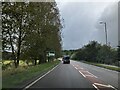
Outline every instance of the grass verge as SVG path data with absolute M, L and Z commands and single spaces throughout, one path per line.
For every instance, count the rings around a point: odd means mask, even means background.
M 36 76 L 37 76 L 43 73 L 44 72 L 46 72 L 51 69 L 58 64 L 59 64 L 60 61 L 57 60 L 53 62 L 50 62 L 34 66 L 32 66 L 23 70 L 22 69 L 21 67 L 20 67 L 16 69 L 14 69 L 10 71 L 8 70 L 7 72 L 7 70 L 4 72 L 3 73 L 2 86 L 3 84 L 2 88 L 11 88 L 15 87 L 15 86 L 20 84 L 27 80 L 29 80 L 35 77 Z
M 116 71 L 120 72 L 120 67 L 116 67 L 108 66 L 98 63 L 95 63 L 83 61 L 85 63 L 90 64 L 96 66 L 102 67 L 107 69 Z

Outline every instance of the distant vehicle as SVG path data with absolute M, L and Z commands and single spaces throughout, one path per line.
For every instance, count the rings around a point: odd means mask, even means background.
M 63 64 L 67 63 L 70 64 L 70 56 L 65 56 L 62 58 Z

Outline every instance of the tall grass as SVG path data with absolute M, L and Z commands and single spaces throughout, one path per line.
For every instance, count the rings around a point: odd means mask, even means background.
M 46 63 L 34 66 L 26 67 L 21 66 L 17 68 L 15 68 L 3 70 L 3 83 L 2 81 L 3 85 L 3 88 L 9 88 L 14 87 L 19 84 L 22 84 L 24 81 L 29 80 L 39 75 L 40 74 L 49 70 L 59 63 L 61 61 L 56 60 L 56 61 Z

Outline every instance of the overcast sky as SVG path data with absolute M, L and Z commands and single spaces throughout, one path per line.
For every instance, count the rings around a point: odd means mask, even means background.
M 72 49 L 76 49 L 80 48 L 84 45 L 88 43 L 89 43 L 89 41 L 95 40 L 99 42 L 100 43 L 105 44 L 105 36 L 104 25 L 99 23 L 101 21 L 103 21 L 107 23 L 108 39 L 108 41 L 112 47 L 117 47 L 118 43 L 118 10 L 117 3 L 112 1 L 117 1 L 115 0 L 79 0 L 56 0 L 58 5 L 58 7 L 60 11 L 61 16 L 64 20 L 65 27 L 62 31 L 63 49 L 68 49 L 66 50 Z

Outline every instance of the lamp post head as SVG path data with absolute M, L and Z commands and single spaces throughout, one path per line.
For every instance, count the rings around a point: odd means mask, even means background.
M 106 24 L 106 22 L 100 21 L 100 24 Z
M 105 23 L 101 21 L 100 24 L 101 24 Z

